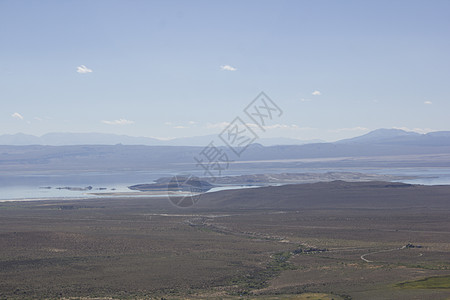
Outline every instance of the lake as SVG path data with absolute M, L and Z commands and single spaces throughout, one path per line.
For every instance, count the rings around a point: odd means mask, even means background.
M 0 175 L 0 201 L 37 200 L 60 199 L 72 199 L 92 197 L 101 197 L 90 193 L 133 192 L 127 188 L 129 186 L 141 183 L 150 183 L 159 178 L 176 175 L 177 173 L 157 171 L 140 172 L 130 171 L 122 172 L 95 172 L 71 174 L 56 174 L 50 173 L 42 174 Z M 251 174 L 260 173 L 281 173 L 285 172 L 294 173 L 315 173 L 338 172 L 354 172 L 403 176 L 419 176 L 419 179 L 397 180 L 405 183 L 431 185 L 450 184 L 450 168 L 333 168 L 319 169 L 315 168 L 281 169 L 271 168 L 269 171 L 251 169 L 253 170 L 239 169 L 227 170 L 226 176 Z M 63 187 L 84 188 L 90 186 L 93 188 L 90 190 L 79 190 L 57 189 Z M 203 176 L 202 172 L 197 169 L 192 172 L 194 176 Z M 224 188 L 217 188 L 210 191 L 236 188 L 240 186 L 231 186 Z

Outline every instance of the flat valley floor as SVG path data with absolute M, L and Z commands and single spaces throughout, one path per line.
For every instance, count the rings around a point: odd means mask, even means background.
M 443 187 L 427 192 L 412 188 L 405 192 L 397 186 L 365 187 L 361 189 L 342 185 L 329 187 L 342 192 L 332 192 L 329 197 L 337 199 L 335 205 L 321 205 L 314 197 L 324 197 L 315 185 L 290 186 L 294 198 L 309 189 L 307 199 L 299 199 L 295 205 L 280 202 L 279 208 L 254 205 L 220 205 L 215 202 L 226 203 L 223 199 L 245 200 L 250 198 L 239 191 L 221 192 L 203 199 L 205 205 L 188 209 L 179 209 L 171 206 L 166 198 L 120 198 L 67 201 L 0 202 L 0 299 L 25 298 L 110 299 L 375 299 L 450 299 L 450 187 Z M 393 192 L 395 204 L 387 208 L 385 202 L 359 205 L 361 199 L 366 197 L 371 192 L 373 197 L 387 197 Z M 245 193 L 257 193 L 258 197 L 275 197 L 280 190 L 272 188 L 246 190 Z M 423 192 L 422 201 L 411 199 Z

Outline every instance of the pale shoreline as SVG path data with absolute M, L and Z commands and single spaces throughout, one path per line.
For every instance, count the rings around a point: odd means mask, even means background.
M 152 198 L 168 198 L 169 194 L 162 192 L 129 192 L 131 193 L 123 192 L 119 192 L 115 193 L 89 193 L 85 196 L 75 197 L 55 197 L 33 198 L 9 199 L 0 199 L 0 203 L 21 202 L 49 201 L 68 201 L 87 200 L 91 200 L 109 198 L 143 198 L 147 197 Z M 191 195 L 181 192 L 174 192 L 169 195 L 172 196 L 180 196 Z

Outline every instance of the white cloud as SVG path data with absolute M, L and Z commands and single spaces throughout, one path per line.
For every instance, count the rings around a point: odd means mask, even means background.
M 433 103 L 430 101 L 425 101 L 424 104 L 430 105 Z
M 425 134 L 431 132 L 438 131 L 430 128 L 417 128 L 399 127 L 393 127 L 394 129 L 398 129 L 406 131 L 419 133 L 421 134 Z
M 312 92 L 312 95 L 317 96 L 321 95 L 321 92 L 317 90 L 316 90 Z
M 223 129 L 229 125 L 231 124 L 228 122 L 219 122 L 217 123 L 207 123 L 206 126 L 207 129 Z
M 259 125 L 258 125 L 254 123 L 246 123 L 247 126 L 253 129 L 259 129 L 260 128 Z M 264 127 L 266 127 L 265 125 Z
M 88 68 L 84 65 L 79 66 L 77 68 L 77 72 L 81 74 L 84 74 L 93 72 L 93 70 Z
M 268 129 L 271 130 L 276 129 L 289 130 L 304 131 L 311 130 L 315 130 L 315 128 L 307 127 L 299 127 L 298 125 L 294 124 L 271 124 L 273 125 L 268 125 L 264 126 L 264 129 Z M 217 123 L 207 123 L 206 126 L 207 129 L 218 129 L 220 130 L 225 128 L 230 125 L 230 122 L 219 122 Z M 252 123 L 245 123 L 245 125 L 252 129 L 258 129 L 260 128 L 258 124 Z
M 108 125 L 127 125 L 134 124 L 134 121 L 132 121 L 124 119 L 119 119 L 117 120 L 110 121 L 104 120 L 101 122 Z
M 229 65 L 223 65 L 219 67 L 222 69 L 220 70 L 229 71 L 235 71 L 238 69 Z
M 311 99 L 303 98 L 301 98 L 300 101 L 302 102 L 306 102 L 313 101 Z
M 19 120 L 23 120 L 24 118 L 22 115 L 16 112 L 12 114 L 11 117 L 12 117 Z
M 315 130 L 315 128 L 309 127 L 299 127 L 298 125 L 294 124 L 274 124 L 272 125 L 264 126 L 265 129 L 282 129 L 289 130 L 304 131 Z
M 298 128 L 298 126 L 296 125 L 279 124 L 272 124 L 274 125 L 268 125 L 263 127 L 266 129 L 283 129 Z
M 188 127 L 180 125 L 176 125 L 178 126 L 174 126 L 173 128 L 178 129 L 184 129 L 188 128 Z

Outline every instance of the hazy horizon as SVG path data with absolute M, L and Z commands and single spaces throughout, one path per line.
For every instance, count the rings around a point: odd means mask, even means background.
M 105 136 L 111 135 L 111 137 L 122 137 L 134 139 L 151 139 L 156 140 L 162 143 L 167 142 L 171 142 L 179 140 L 191 140 L 199 139 L 199 142 L 197 146 L 206 146 L 207 140 L 208 138 L 212 138 L 219 134 L 214 134 L 194 136 L 186 136 L 171 138 L 162 138 L 147 136 L 139 136 L 124 134 L 105 133 L 97 132 L 63 132 L 53 131 L 55 132 L 50 132 L 40 135 L 31 135 L 20 132 L 12 134 L 0 134 L 0 137 L 5 136 L 22 136 L 20 135 L 30 136 L 38 138 L 41 138 L 53 135 L 81 135 L 79 136 L 87 135 L 107 135 Z M 309 142 L 316 143 L 331 143 L 342 140 L 342 139 L 334 140 L 312 139 L 304 140 L 293 137 L 289 137 L 280 136 L 271 138 L 261 137 L 255 141 L 256 143 L 264 141 L 263 144 L 271 145 L 271 143 L 266 143 L 273 140 L 274 141 L 273 145 L 281 143 L 275 143 L 278 141 L 295 141 L 309 143 Z M 416 133 L 424 135 L 424 134 L 434 132 L 438 132 L 436 131 L 425 132 L 409 131 L 404 129 L 396 128 L 378 128 L 378 129 L 367 131 L 369 132 L 349 136 L 344 139 L 354 138 L 362 136 L 368 133 L 384 130 L 396 130 L 403 131 L 407 133 Z M 203 141 L 205 144 L 200 143 Z

